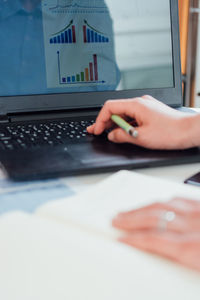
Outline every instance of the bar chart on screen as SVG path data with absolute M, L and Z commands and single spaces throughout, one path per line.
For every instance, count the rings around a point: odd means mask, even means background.
M 69 44 L 76 43 L 76 28 L 74 24 L 73 26 L 73 20 L 71 20 L 68 25 L 67 25 L 61 30 L 60 31 L 53 34 L 52 35 L 50 39 L 50 44 Z
M 109 43 L 109 38 L 103 34 L 103 33 L 96 29 L 87 22 L 87 20 L 84 20 L 83 31 L 83 39 L 84 43 Z
M 43 25 L 44 45 L 46 69 L 46 81 L 48 89 L 59 89 L 63 91 L 75 92 L 101 91 L 107 89 L 115 89 L 118 78 L 118 70 L 115 56 L 112 20 L 107 7 L 107 2 L 103 0 L 42 0 Z
M 65 84 L 66 85 L 77 85 L 92 84 L 96 84 L 105 83 L 105 81 L 103 80 L 99 80 L 98 57 L 97 54 L 94 54 L 92 59 L 86 67 L 80 70 L 80 71 L 73 74 L 63 75 L 63 70 L 61 71 L 62 65 L 61 67 L 60 51 L 57 51 L 58 67 L 59 80 L 59 84 L 61 85 Z

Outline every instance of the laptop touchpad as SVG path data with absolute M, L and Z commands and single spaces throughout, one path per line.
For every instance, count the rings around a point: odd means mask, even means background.
M 112 162 L 116 161 L 117 163 L 123 162 L 123 163 L 128 161 L 134 156 L 138 154 L 142 151 L 137 147 L 130 147 L 130 145 L 127 146 L 117 145 L 110 142 L 104 141 L 103 143 L 101 142 L 88 143 L 69 145 L 68 149 L 70 150 L 70 153 L 74 159 L 79 159 L 82 164 L 87 165 L 96 165 L 94 166 L 108 165 Z
M 38 174 L 43 175 L 41 174 L 62 173 L 66 173 L 66 171 L 76 169 L 81 164 L 80 161 L 72 157 L 69 152 L 67 148 L 63 147 L 55 147 L 51 148 L 50 147 L 46 148 L 42 148 L 37 150 L 8 152 L 6 156 L 2 158 L 3 164 L 11 175 L 18 177 L 20 176 L 23 177 L 27 174 L 28 177 L 30 173 L 31 174 L 36 176 Z

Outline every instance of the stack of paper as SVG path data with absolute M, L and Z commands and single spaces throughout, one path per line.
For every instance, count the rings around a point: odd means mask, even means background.
M 200 199 L 200 189 L 157 179 L 124 171 L 112 176 L 104 182 L 98 184 L 93 188 L 76 196 L 49 203 L 39 208 L 33 216 L 20 213 L 7 214 L 0 218 L 0 299 L 9 300 L 41 300 L 45 299 L 52 300 L 58 299 L 81 300 L 127 300 L 137 299 L 144 300 L 148 299 L 159 300 L 174 299 L 178 300 L 199 299 L 200 291 L 200 274 L 182 267 L 164 259 L 137 250 L 117 242 L 115 238 L 117 233 L 111 226 L 111 218 L 120 211 L 135 208 L 153 201 L 165 201 L 174 196 L 181 196 Z

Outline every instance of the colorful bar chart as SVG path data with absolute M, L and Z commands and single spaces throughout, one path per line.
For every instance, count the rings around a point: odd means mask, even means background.
M 68 26 L 62 31 L 58 33 L 54 36 L 50 38 L 50 44 L 69 44 L 76 43 L 76 29 L 75 25 L 73 25 L 68 29 L 69 26 Z M 72 22 L 71 20 L 70 25 Z
M 109 38 L 105 36 L 94 28 L 88 24 L 88 23 L 86 20 L 84 21 L 85 25 L 83 25 L 83 39 L 84 43 L 109 43 Z
M 89 63 L 88 67 L 84 68 L 84 70 L 81 70 L 79 73 L 68 76 L 62 76 L 61 73 L 60 53 L 59 51 L 58 51 L 57 53 L 58 57 L 58 61 L 59 79 L 59 83 L 62 84 L 77 84 L 96 83 L 105 83 L 105 81 L 99 81 L 98 66 L 98 58 L 96 54 L 93 55 L 93 61 Z

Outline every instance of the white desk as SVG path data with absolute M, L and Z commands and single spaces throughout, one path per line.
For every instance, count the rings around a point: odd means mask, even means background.
M 53 300 L 57 299 L 62 300 L 148 300 L 166 300 L 170 299 L 177 300 L 198 300 L 200 292 L 200 277 L 197 273 L 175 265 L 171 262 L 155 257 L 128 247 L 98 234 L 94 235 L 89 230 L 81 231 L 79 227 L 72 227 L 67 223 L 53 223 L 48 220 L 35 217 L 18 216 L 9 215 L 3 219 L 0 219 L 0 299 L 9 300 Z M 189 176 L 200 170 L 200 162 L 199 164 L 136 170 L 137 172 L 178 182 L 182 182 Z M 111 174 L 103 174 L 64 179 L 65 182 L 75 190 L 80 191 L 105 178 Z
M 15 216 L 10 215 L 0 219 L 0 299 L 9 300 L 67 300 L 148 300 L 166 300 L 170 299 L 177 300 L 198 300 L 200 291 L 200 276 L 192 271 L 176 266 L 172 263 L 144 253 L 120 244 L 115 241 L 85 232 L 80 231 L 78 227 L 63 226 L 63 224 L 52 223 L 47 220 L 23 215 L 19 219 Z M 179 182 L 183 182 L 188 177 L 200 170 L 200 163 L 195 164 L 134 170 L 140 173 Z M 83 176 L 63 179 L 73 190 L 78 192 L 106 178 L 111 174 Z M 185 289 L 182 289 L 183 283 Z
M 134 171 L 143 174 L 152 176 L 169 180 L 175 182 L 184 182 L 184 180 L 198 172 L 200 172 L 200 163 L 196 163 L 194 164 L 177 165 L 173 166 L 161 167 L 154 168 L 140 169 L 132 170 Z M 83 189 L 89 187 L 95 183 L 97 183 L 104 179 L 105 179 L 113 173 L 103 173 L 105 174 L 93 175 L 81 176 L 77 177 L 67 178 L 64 180 L 75 192 L 79 192 Z

